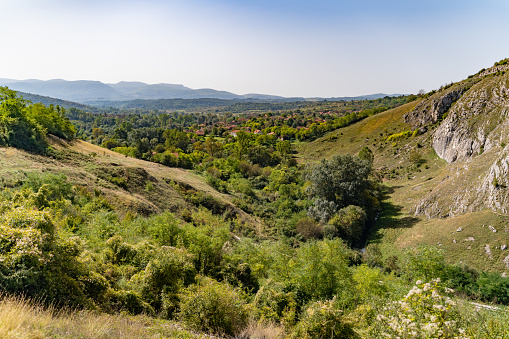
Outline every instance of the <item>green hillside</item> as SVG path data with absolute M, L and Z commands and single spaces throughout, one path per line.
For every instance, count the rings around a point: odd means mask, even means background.
M 0 108 L 0 336 L 46 338 L 173 338 L 214 337 L 265 338 L 369 338 L 392 337 L 439 338 L 502 338 L 508 335 L 509 269 L 507 199 L 509 151 L 506 141 L 509 124 L 506 113 L 509 80 L 505 72 L 509 65 L 505 60 L 464 80 L 423 95 L 351 102 L 327 102 L 273 112 L 218 113 L 209 115 L 153 114 L 111 117 L 72 113 L 74 118 L 87 120 L 75 130 L 63 109 L 28 103 L 9 89 L 1 88 Z M 88 138 L 92 143 L 76 139 L 75 134 Z

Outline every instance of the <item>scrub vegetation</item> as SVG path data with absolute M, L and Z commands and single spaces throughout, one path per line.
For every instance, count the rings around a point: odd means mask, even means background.
M 429 135 L 404 123 L 401 118 L 422 100 L 424 95 L 359 102 L 324 102 L 269 111 L 235 113 L 189 114 L 160 112 L 101 115 L 31 104 L 6 88 L 0 90 L 0 161 L 0 336 L 7 338 L 191 338 L 210 337 L 269 338 L 508 338 L 509 280 L 500 274 L 504 267 L 486 267 L 481 259 L 468 261 L 466 248 L 454 254 L 456 242 L 445 243 L 463 222 L 462 235 L 494 242 L 481 232 L 470 235 L 471 223 L 486 219 L 499 230 L 508 219 L 485 210 L 454 219 L 427 220 L 407 211 L 419 198 L 415 188 L 434 186 L 447 167 L 429 147 Z M 500 254 L 501 239 L 491 255 Z M 77 135 L 97 145 L 73 139 Z

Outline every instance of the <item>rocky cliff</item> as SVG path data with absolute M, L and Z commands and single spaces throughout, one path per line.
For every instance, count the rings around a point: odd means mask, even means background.
M 509 112 L 509 63 L 484 70 L 464 81 L 450 85 L 424 99 L 415 109 L 405 115 L 405 121 L 414 127 L 423 130 L 428 130 L 432 146 L 439 157 L 450 163 L 449 173 L 435 189 L 424 196 L 415 207 L 413 213 L 426 215 L 430 218 L 450 216 L 487 207 L 503 213 L 509 213 L 509 145 Z

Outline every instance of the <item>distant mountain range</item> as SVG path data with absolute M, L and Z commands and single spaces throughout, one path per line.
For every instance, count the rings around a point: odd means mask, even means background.
M 141 82 L 121 82 L 114 84 L 106 84 L 99 81 L 88 81 L 84 80 L 74 81 L 69 81 L 58 79 L 44 81 L 35 79 L 20 80 L 0 78 L 0 86 L 7 86 L 13 90 L 71 101 L 91 105 L 102 105 L 106 102 L 142 99 L 188 99 L 209 98 L 233 100 L 280 101 L 299 101 L 334 100 L 352 100 L 375 99 L 387 96 L 387 94 L 375 94 L 356 97 L 312 98 L 303 98 L 299 97 L 289 98 L 278 96 L 259 94 L 252 94 L 238 95 L 230 92 L 211 89 L 192 89 L 182 85 L 161 83 L 162 84 L 148 84 Z M 399 94 L 392 94 L 391 97 Z

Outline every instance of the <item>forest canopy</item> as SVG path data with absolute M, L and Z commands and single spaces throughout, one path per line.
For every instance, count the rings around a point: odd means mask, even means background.
M 44 153 L 47 148 L 47 144 L 46 137 L 48 133 L 70 141 L 76 133 L 76 129 L 66 116 L 64 108 L 51 106 L 47 107 L 41 104 L 33 104 L 25 100 L 14 91 L 4 87 L 0 87 L 0 146 L 10 146 L 38 153 Z

